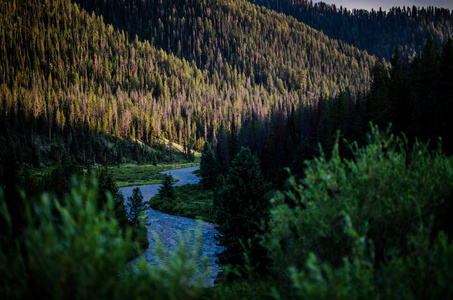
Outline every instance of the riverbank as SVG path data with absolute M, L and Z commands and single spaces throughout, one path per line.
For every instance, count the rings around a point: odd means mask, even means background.
M 220 267 L 215 263 L 216 253 L 222 252 L 222 248 L 216 245 L 215 236 L 218 232 L 215 228 L 215 224 L 178 216 L 171 215 L 149 208 L 148 211 L 148 219 L 147 234 L 150 244 L 143 254 L 144 259 L 149 263 L 154 264 L 156 263 L 155 247 L 157 242 L 153 232 L 155 232 L 163 244 L 165 253 L 176 250 L 179 236 L 184 236 L 188 233 L 192 238 L 185 246 L 190 248 L 194 247 L 196 229 L 200 228 L 202 234 L 201 243 L 201 254 L 207 256 L 209 261 L 210 274 L 206 274 L 206 282 L 208 286 L 213 286 L 215 278 L 220 271 Z M 174 184 L 177 186 L 188 184 L 195 184 L 199 182 L 199 177 L 192 173 L 200 167 L 193 167 L 160 172 L 164 174 L 170 174 L 179 181 Z M 153 196 L 157 194 L 160 184 L 146 185 L 138 186 L 142 192 L 146 203 Z M 137 186 L 119 188 L 126 198 L 132 194 L 132 190 Z M 201 261 L 198 267 L 201 268 Z

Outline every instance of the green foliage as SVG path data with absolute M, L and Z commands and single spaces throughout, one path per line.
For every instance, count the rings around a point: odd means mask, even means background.
M 161 183 L 165 178 L 165 174 L 160 173 L 163 171 L 174 169 L 184 168 L 196 166 L 198 163 L 183 163 L 179 162 L 177 163 L 165 163 L 157 165 L 133 165 L 129 164 L 125 165 L 121 165 L 114 167 L 109 168 L 109 172 L 110 171 L 114 180 L 119 187 L 132 186 L 138 185 L 157 184 Z
M 251 152 L 249 148 L 242 148 L 232 162 L 226 183 L 222 190 L 214 202 L 215 214 L 215 218 L 218 225 L 217 229 L 219 233 L 216 237 L 219 245 L 226 248 L 223 252 L 218 255 L 218 263 L 223 266 L 228 265 L 239 268 L 245 266 L 245 262 L 248 258 L 252 267 L 256 267 L 263 262 L 264 255 L 263 249 L 259 244 L 260 239 L 259 234 L 263 233 L 263 224 L 267 221 L 269 203 L 265 196 L 267 192 L 267 187 L 262 177 L 258 160 Z M 244 251 L 247 251 L 247 256 L 244 255 Z M 262 263 L 260 268 L 264 267 Z
M 73 157 L 65 155 L 63 155 L 57 159 L 57 163 L 46 172 L 42 179 L 42 186 L 47 187 L 61 199 L 62 199 L 64 194 L 70 191 L 71 185 L 71 176 L 82 176 L 82 170 L 80 166 L 76 163 Z
M 22 236 L 18 239 L 11 235 L 11 220 L 0 189 L 0 222 L 6 229 L 0 237 L 0 293 L 4 299 L 31 299 L 35 298 L 58 299 L 72 298 L 77 299 L 141 299 L 145 298 L 166 299 L 198 299 L 201 295 L 202 276 L 195 266 L 199 257 L 199 248 L 186 248 L 184 239 L 175 252 L 166 254 L 168 263 L 151 266 L 140 260 L 137 264 L 130 262 L 130 255 L 134 248 L 131 239 L 131 230 L 124 234 L 120 231 L 116 220 L 112 218 L 113 208 L 112 198 L 108 197 L 105 211 L 97 210 L 98 192 L 95 188 L 86 189 L 85 184 L 74 183 L 70 194 L 65 194 L 65 201 L 58 200 L 54 197 L 44 194 L 38 203 L 32 206 L 27 206 L 26 214 L 27 224 Z
M 202 153 L 200 167 L 200 171 L 199 175 L 201 178 L 200 182 L 205 188 L 210 189 L 214 189 L 217 178 L 219 172 L 216 160 L 215 159 L 214 154 L 209 143 L 210 142 L 205 142 Z
M 209 289 L 205 292 L 204 299 L 215 299 L 219 300 L 226 299 L 224 300 L 233 299 L 247 300 L 254 299 L 258 300 L 265 299 L 277 299 L 275 291 L 271 289 L 275 284 L 276 281 L 275 278 L 270 278 L 267 277 L 263 278 L 255 278 L 252 280 L 243 279 L 230 282 L 226 283 L 220 283 L 216 284 L 213 288 Z
M 106 165 L 102 166 L 96 170 L 96 177 L 100 191 L 104 191 L 105 195 L 106 196 L 100 195 L 99 200 L 99 207 L 103 207 L 107 201 L 107 193 L 111 193 L 110 194 L 115 196 L 119 191 L 115 181 L 114 180 L 111 173 Z M 89 176 L 89 171 L 88 174 Z
M 446 257 L 451 256 L 453 249 L 451 243 L 441 231 L 450 231 L 451 222 L 445 211 L 452 212 L 453 182 L 453 162 L 440 151 L 429 152 L 426 145 L 416 142 L 411 149 L 405 140 L 392 135 L 379 133 L 377 127 L 373 127 L 367 147 L 352 146 L 354 157 L 350 160 L 340 159 L 337 145 L 330 160 L 324 155 L 308 163 L 304 179 L 297 181 L 292 177 L 288 180 L 288 190 L 280 193 L 272 199 L 273 206 L 271 211 L 270 230 L 265 239 L 265 244 L 273 263 L 273 272 L 287 275 L 287 287 L 292 286 L 291 293 L 299 297 L 325 299 L 334 298 L 393 298 L 397 295 L 406 296 L 410 299 L 424 299 L 431 290 L 437 295 L 452 295 L 451 285 L 445 283 L 451 276 L 452 260 Z
M 137 187 L 133 189 L 132 194 L 131 196 L 127 198 L 128 214 L 128 218 L 134 229 L 146 223 L 146 212 L 145 214 L 146 207 L 144 202 L 143 201 L 143 196 L 139 187 Z
M 160 188 L 158 190 L 158 196 L 162 198 L 166 198 L 172 200 L 176 199 L 175 198 L 175 193 L 173 185 L 174 185 L 173 178 L 171 175 L 167 174 L 166 174 L 162 184 Z
M 112 174 L 109 169 L 106 165 L 105 165 L 96 170 L 96 178 L 98 185 L 100 193 L 98 199 L 98 206 L 101 210 L 105 205 L 109 196 L 113 196 L 113 207 L 114 215 L 119 224 L 120 228 L 124 231 L 129 224 L 128 218 L 126 210 L 124 203 L 124 196 L 119 190 L 116 183 L 113 178 Z M 91 179 L 90 169 L 87 173 L 87 178 Z
M 159 187 L 157 195 L 151 198 L 148 203 L 151 207 L 167 213 L 173 214 L 177 214 L 183 211 L 178 203 L 181 203 L 177 197 L 175 191 L 173 179 L 172 175 L 166 174 L 163 182 L 161 186 Z
M 172 202 L 170 199 L 160 197 L 159 195 L 154 196 L 149 202 L 150 207 L 159 211 L 174 215 L 185 216 L 183 217 L 193 218 L 213 223 L 215 221 L 213 211 L 213 205 L 214 193 L 212 190 L 204 188 L 201 184 L 189 184 L 175 187 L 175 198 Z
M 225 177 L 221 173 L 217 175 L 215 186 L 216 191 L 221 191 L 225 185 L 226 184 Z
M 345 260 L 343 265 L 339 268 L 333 268 L 330 264 L 322 263 L 312 254 L 310 254 L 302 271 L 298 271 L 294 268 L 289 268 L 289 274 L 293 287 L 290 297 L 302 299 L 379 299 L 376 289 L 376 283 L 374 279 L 372 266 L 356 257 L 351 261 Z M 284 295 L 288 292 L 281 289 L 280 293 Z
M 123 229 L 124 230 L 129 224 L 129 222 L 125 205 L 124 196 L 121 191 L 119 191 L 114 195 L 113 200 L 113 207 L 114 215 L 117 221 L 118 221 L 119 227 Z
M 187 212 L 188 213 L 185 209 L 181 209 L 178 204 L 181 203 L 176 199 L 161 198 L 161 197 L 157 195 L 153 196 L 148 203 L 148 205 L 153 209 L 155 209 L 162 212 L 170 214 L 186 216 Z
M 420 231 L 409 238 L 408 246 L 409 250 L 407 254 L 393 259 L 380 271 L 377 279 L 379 287 L 384 287 L 383 292 L 386 298 L 404 297 L 407 299 L 447 299 L 453 297 L 453 289 L 451 285 L 453 278 L 452 265 L 453 267 L 453 243 L 451 237 L 446 236 L 443 232 L 433 238 L 430 235 L 429 228 L 420 228 Z
M 147 217 L 146 206 L 143 200 L 143 196 L 139 187 L 133 189 L 131 196 L 127 198 L 127 206 L 126 210 L 129 224 L 130 224 L 133 230 L 133 237 L 139 244 L 141 249 L 147 249 L 149 244 L 147 236 L 147 227 L 146 229 L 147 221 Z
M 453 242 L 441 232 L 432 242 L 424 229 L 411 238 L 408 244 L 410 250 L 407 254 L 392 258 L 386 265 L 379 269 L 375 268 L 360 252 L 360 248 L 365 249 L 363 243 L 364 239 L 356 245 L 357 252 L 350 258 L 343 261 L 342 265 L 336 268 L 330 264 L 321 262 L 311 253 L 301 270 L 291 267 L 288 271 L 292 287 L 290 291 L 282 289 L 278 291 L 280 297 L 308 299 L 393 299 L 401 297 L 405 299 L 449 299 L 453 294 L 453 290 L 450 285 L 453 275 L 451 271 L 453 252 Z

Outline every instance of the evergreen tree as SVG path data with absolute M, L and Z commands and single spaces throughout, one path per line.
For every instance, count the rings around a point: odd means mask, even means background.
M 75 161 L 73 157 L 65 154 L 66 153 L 61 154 L 62 149 L 58 149 L 56 155 L 57 159 L 57 163 L 55 167 L 51 168 L 43 177 L 42 181 L 42 185 L 46 187 L 52 187 L 50 192 L 55 193 L 59 199 L 63 198 L 63 195 L 69 191 L 71 187 L 71 177 L 81 177 L 82 173 L 82 169 Z
M 409 104 L 407 97 L 406 77 L 404 73 L 404 67 L 400 55 L 399 51 L 397 47 L 395 47 L 395 51 L 391 61 L 389 89 L 390 106 L 389 109 L 389 121 L 393 124 L 397 132 L 403 131 L 403 130 L 410 122 L 410 116 L 407 112 L 407 108 Z
M 373 70 L 373 78 L 371 83 L 370 92 L 367 98 L 366 105 L 367 119 L 373 121 L 373 123 L 383 128 L 387 127 L 389 112 L 388 87 L 390 80 L 387 67 L 384 63 L 381 58 L 376 63 Z
M 108 201 L 107 195 L 109 193 L 113 196 L 114 212 L 115 217 L 117 220 L 121 229 L 125 230 L 128 223 L 128 219 L 126 209 L 124 203 L 124 197 L 122 193 L 118 188 L 107 166 L 103 164 L 97 171 L 96 175 L 98 183 L 99 190 L 98 205 L 99 209 L 102 209 Z
M 164 198 L 175 199 L 175 193 L 173 185 L 174 185 L 173 181 L 172 180 L 172 176 L 168 174 L 167 174 L 161 186 L 158 191 L 158 194 L 160 198 Z
M 233 119 L 231 123 L 230 131 L 228 135 L 227 142 L 228 152 L 230 156 L 230 157 L 234 157 L 237 153 L 238 143 L 238 138 L 237 131 L 235 123 L 234 117 L 233 115 Z M 253 122 L 254 120 L 252 119 L 251 121 Z
M 98 206 L 100 209 L 104 206 L 107 201 L 107 192 L 114 196 L 115 196 L 118 191 L 118 188 L 115 181 L 114 180 L 106 165 L 103 165 L 97 170 L 96 175 L 98 183 L 99 190 L 100 192 L 100 196 L 98 199 Z
M 139 225 L 140 227 L 141 221 L 147 216 L 144 214 L 145 210 L 145 205 L 143 201 L 143 196 L 141 192 L 139 187 L 137 187 L 133 189 L 133 191 L 132 196 L 131 196 L 127 198 L 128 214 L 129 221 L 133 227 L 135 232 Z
M 264 250 L 259 243 L 260 239 L 258 235 L 263 233 L 263 229 L 260 224 L 267 219 L 269 203 L 265 198 L 267 188 L 262 177 L 258 159 L 251 153 L 250 149 L 243 147 L 232 162 L 229 174 L 226 181 L 226 184 L 220 193 L 215 202 L 217 228 L 219 233 L 216 237 L 217 243 L 225 249 L 222 253 L 218 254 L 218 258 L 217 262 L 222 266 L 229 265 L 236 267 L 244 266 L 246 259 L 243 251 L 247 251 L 247 256 L 252 267 L 257 267 L 264 257 Z M 242 272 L 245 270 L 238 270 Z
M 200 174 L 201 178 L 200 182 L 204 187 L 209 189 L 213 189 L 217 180 L 218 170 L 217 163 L 215 159 L 214 154 L 209 143 L 205 142 L 201 158 L 200 169 Z
M 119 191 L 114 195 L 113 202 L 114 206 L 113 207 L 115 217 L 118 221 L 119 227 L 125 231 L 128 224 L 128 218 L 126 208 L 124 204 L 124 196 L 121 191 Z

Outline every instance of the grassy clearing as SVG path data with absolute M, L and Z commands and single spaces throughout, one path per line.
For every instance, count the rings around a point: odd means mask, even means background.
M 163 199 L 158 196 L 153 197 L 149 203 L 152 208 L 169 214 L 182 216 L 201 220 L 209 222 L 214 222 L 213 206 L 214 192 L 203 188 L 201 184 L 195 184 L 191 185 L 186 185 L 173 188 L 175 188 L 176 199 L 163 198 Z
M 159 164 L 155 166 L 151 164 L 145 165 L 123 165 L 111 167 L 108 169 L 111 171 L 113 179 L 117 182 L 118 187 L 122 187 L 138 185 L 160 184 L 164 178 L 164 175 L 159 173 L 168 170 L 191 167 L 198 165 L 199 163 L 196 158 L 195 162 L 183 162 L 171 163 Z

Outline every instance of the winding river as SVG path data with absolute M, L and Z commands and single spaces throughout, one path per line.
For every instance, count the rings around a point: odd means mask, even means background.
M 154 250 L 156 243 L 153 232 L 156 232 L 163 244 L 166 253 L 171 250 L 175 250 L 178 240 L 178 235 L 184 236 L 189 232 L 191 237 L 195 237 L 195 228 L 201 228 L 202 236 L 201 254 L 207 256 L 209 260 L 209 266 L 211 273 L 206 279 L 208 287 L 214 285 L 215 276 L 220 272 L 220 268 L 215 262 L 215 254 L 221 251 L 221 247 L 217 246 L 214 237 L 217 232 L 214 224 L 193 219 L 166 214 L 153 209 L 149 208 L 148 213 L 148 221 L 147 232 L 150 245 L 144 254 L 145 260 L 152 264 L 156 263 L 156 256 Z M 175 183 L 175 187 L 187 184 L 195 184 L 199 182 L 199 177 L 192 173 L 200 167 L 195 167 L 160 172 L 164 174 L 170 174 L 179 181 Z M 153 196 L 157 194 L 160 184 L 148 185 L 138 186 L 143 194 L 145 201 L 149 201 Z M 136 186 L 120 188 L 125 198 L 132 195 L 132 191 Z

